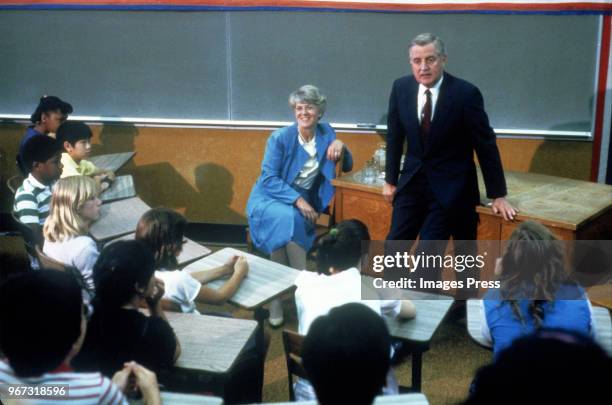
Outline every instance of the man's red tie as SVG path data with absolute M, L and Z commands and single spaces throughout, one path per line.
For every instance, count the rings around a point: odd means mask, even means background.
M 421 114 L 421 120 L 420 131 L 421 137 L 424 143 L 429 134 L 431 123 L 432 104 L 431 97 L 431 93 L 429 89 L 425 91 L 426 101 L 422 109 Z

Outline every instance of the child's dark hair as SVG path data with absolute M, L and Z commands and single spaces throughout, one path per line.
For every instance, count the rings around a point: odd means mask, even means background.
M 328 315 L 318 317 L 312 324 L 304 341 L 302 351 L 303 365 L 315 390 L 320 405 L 335 404 L 368 405 L 373 403 L 375 397 L 382 391 L 390 365 L 390 352 L 391 338 L 385 322 L 380 315 L 361 303 L 350 303 L 332 309 Z
M 51 137 L 44 135 L 36 135 L 31 138 L 25 143 L 23 151 L 23 166 L 27 173 L 31 172 L 35 162 L 44 163 L 62 151 L 62 147 L 61 144 Z
M 135 237 L 145 243 L 153 252 L 155 257 L 157 269 L 175 269 L 178 265 L 177 258 L 175 253 L 182 244 L 187 222 L 184 216 L 173 210 L 166 208 L 155 208 L 146 212 L 140 219 L 137 225 Z
M 36 377 L 54 370 L 62 364 L 81 334 L 81 321 L 83 314 L 83 307 L 81 290 L 74 278 L 66 273 L 54 270 L 42 270 L 32 271 L 10 278 L 0 287 L 0 351 L 6 356 L 11 367 L 19 377 Z
M 56 138 L 58 142 L 62 145 L 66 142 L 68 142 L 73 146 L 80 140 L 86 139 L 86 140 L 90 139 L 93 135 L 91 130 L 89 126 L 82 122 L 78 121 L 66 121 L 60 125 L 57 131 Z
M 116 310 L 131 300 L 137 293 L 136 286 L 146 288 L 155 271 L 154 267 L 155 263 L 153 253 L 142 241 L 120 241 L 109 245 L 103 249 L 93 269 L 96 292 L 94 303 L 94 311 L 111 311 Z
M 63 101 L 59 98 L 55 96 L 42 96 L 36 109 L 32 114 L 30 118 L 32 123 L 37 123 L 41 121 L 42 114 L 52 111 L 56 111 L 58 110 L 65 116 L 73 112 L 73 107 L 68 103 Z
M 363 222 L 355 219 L 340 222 L 326 234 L 318 238 L 314 245 L 313 250 L 316 254 L 317 272 L 324 274 L 329 274 L 329 268 L 333 267 L 337 270 L 345 270 L 349 268 L 357 266 L 362 254 L 362 241 L 370 241 L 370 236 L 367 227 Z

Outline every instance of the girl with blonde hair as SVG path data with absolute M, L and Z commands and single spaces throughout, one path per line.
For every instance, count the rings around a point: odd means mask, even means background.
M 85 302 L 89 305 L 90 293 L 94 291 L 93 268 L 99 254 L 95 241 L 88 234 L 91 224 L 99 218 L 101 201 L 98 197 L 99 189 L 95 181 L 87 176 L 72 176 L 58 180 L 54 187 L 50 205 L 50 211 L 43 228 L 44 243 L 43 251 L 47 256 L 64 264 L 75 268 L 81 273 L 86 291 L 83 292 Z

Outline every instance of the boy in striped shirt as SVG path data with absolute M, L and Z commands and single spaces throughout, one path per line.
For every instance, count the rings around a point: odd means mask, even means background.
M 25 167 L 29 174 L 16 192 L 13 210 L 18 220 L 31 228 L 34 233 L 38 246 L 43 245 L 42 227 L 49 212 L 49 205 L 52 193 L 51 186 L 60 176 L 62 172 L 61 153 L 61 145 L 53 138 L 46 136 L 37 136 L 28 140 L 24 147 L 23 161 Z
M 139 389 L 146 405 L 160 405 L 159 387 L 154 373 L 133 362 L 128 363 L 109 380 L 99 372 L 83 373 L 73 371 L 70 364 L 81 348 L 86 332 L 86 321 L 80 288 L 72 276 L 54 269 L 34 272 L 27 272 L 10 279 L 0 286 L 0 337 L 0 350 L 6 357 L 0 359 L 0 398 L 4 399 L 11 394 L 11 387 L 26 386 L 45 394 L 30 403 L 37 404 L 52 404 L 60 402 L 78 405 L 102 404 L 117 405 L 127 404 L 125 394 Z M 19 399 L 28 399 L 21 395 Z

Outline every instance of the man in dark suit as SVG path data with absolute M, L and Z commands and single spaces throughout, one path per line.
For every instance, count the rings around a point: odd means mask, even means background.
M 414 240 L 419 234 L 421 240 L 448 240 L 451 236 L 456 240 L 475 240 L 478 219 L 475 207 L 479 202 L 479 194 L 474 156 L 475 151 L 481 167 L 488 197 L 493 199 L 492 209 L 508 220 L 514 219 L 516 211 L 504 198 L 507 192 L 501 161 L 494 134 L 484 110 L 482 94 L 474 85 L 444 72 L 447 59 L 443 42 L 433 34 L 420 34 L 412 42 L 409 49 L 409 61 L 412 68 L 412 75 L 397 79 L 394 83 L 389 102 L 386 166 L 383 195 L 386 200 L 393 203 L 392 225 L 386 240 Z M 403 166 L 400 171 L 400 162 L 405 140 L 407 144 L 407 152 Z

